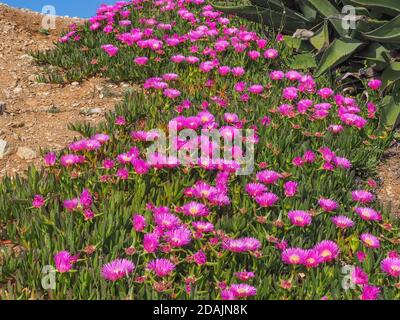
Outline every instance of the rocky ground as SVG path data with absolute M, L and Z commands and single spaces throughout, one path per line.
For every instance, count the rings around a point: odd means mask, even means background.
M 102 120 L 105 112 L 113 109 L 116 102 L 121 99 L 121 94 L 128 84 L 116 85 L 100 78 L 95 78 L 79 83 L 63 86 L 59 85 L 36 83 L 36 76 L 40 71 L 28 54 L 31 50 L 45 50 L 51 48 L 61 32 L 71 23 L 83 23 L 81 20 L 60 17 L 56 19 L 56 30 L 50 30 L 50 35 L 46 35 L 40 32 L 43 16 L 29 11 L 14 9 L 0 4 L 0 176 L 22 173 L 31 164 L 40 164 L 40 148 L 47 148 L 55 150 L 62 148 L 78 134 L 67 129 L 68 123 L 85 122 L 95 123 Z
M 35 79 L 40 70 L 33 62 L 28 52 L 32 50 L 45 50 L 51 48 L 61 32 L 71 23 L 82 23 L 82 20 L 58 17 L 56 21 L 56 29 L 51 31 L 49 36 L 40 32 L 43 16 L 29 11 L 14 9 L 0 4 L 0 177 L 7 175 L 23 174 L 24 170 L 31 164 L 41 165 L 40 148 L 47 148 L 55 150 L 61 149 L 78 134 L 67 129 L 68 123 L 85 122 L 96 123 L 102 121 L 105 112 L 113 109 L 115 103 L 121 99 L 121 94 L 130 85 L 126 84 L 117 85 L 100 78 L 93 78 L 80 83 L 74 83 L 65 86 L 50 84 L 37 83 Z M 378 169 L 382 184 L 378 191 L 378 195 L 385 205 L 390 207 L 394 214 L 400 217 L 400 144 L 395 144 L 386 152 Z

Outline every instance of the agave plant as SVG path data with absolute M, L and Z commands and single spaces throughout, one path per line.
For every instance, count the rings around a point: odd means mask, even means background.
M 387 95 L 383 100 L 384 115 L 383 113 L 382 124 L 388 127 L 393 127 L 399 122 L 400 106 L 400 94 L 396 93 L 400 90 L 400 0 L 252 0 L 247 5 L 233 6 L 214 5 L 215 8 L 228 14 L 234 14 L 252 21 L 265 25 L 274 30 L 295 37 L 290 42 L 292 46 L 302 53 L 295 59 L 297 64 L 302 64 L 306 67 L 316 66 L 315 76 L 319 76 L 351 60 L 348 64 L 353 67 L 361 66 L 357 69 L 368 68 L 381 74 L 382 82 L 381 91 Z

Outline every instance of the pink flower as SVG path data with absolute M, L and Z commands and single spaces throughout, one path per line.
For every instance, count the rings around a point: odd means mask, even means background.
M 237 298 L 245 298 L 255 296 L 257 293 L 257 291 L 255 287 L 245 284 L 232 284 L 230 288 L 231 292 L 232 292 L 234 297 Z
M 317 250 L 319 254 L 319 255 L 323 262 L 328 262 L 333 260 L 336 259 L 340 252 L 338 245 L 334 242 L 329 240 L 324 240 L 315 246 L 315 250 Z
M 92 196 L 89 191 L 90 190 L 84 189 L 80 196 L 80 200 L 79 201 L 82 207 L 85 208 L 91 207 L 92 203 L 93 205 L 93 200 Z
M 204 204 L 196 202 L 191 202 L 186 204 L 181 208 L 183 212 L 186 216 L 199 217 L 204 217 L 209 215 L 209 211 L 207 207 Z
M 298 265 L 303 264 L 304 260 L 306 256 L 306 251 L 300 248 L 289 248 L 283 251 L 281 256 L 282 260 L 285 264 Z
M 104 265 L 101 272 L 103 278 L 110 281 L 116 281 L 132 273 L 135 268 L 135 264 L 130 261 L 125 259 L 118 259 Z
M 74 198 L 75 199 L 68 199 L 63 201 L 63 204 L 64 208 L 68 211 L 73 211 L 78 207 L 78 203 L 79 203 L 78 199 Z
M 364 285 L 368 284 L 368 277 L 367 273 L 364 272 L 362 268 L 358 267 L 355 267 L 351 274 L 352 280 L 353 283 L 359 285 Z
M 335 225 L 339 228 L 344 229 L 350 228 L 354 226 L 354 222 L 349 218 L 345 216 L 341 215 L 340 216 L 336 216 L 331 218 L 331 219 Z
M 168 259 L 156 259 L 151 261 L 150 261 L 147 266 L 149 270 L 154 272 L 158 277 L 164 277 L 169 275 L 175 269 L 175 265 Z
M 54 257 L 55 264 L 58 272 L 63 273 L 67 272 L 71 270 L 74 262 L 75 263 L 77 259 L 77 258 L 73 256 L 67 251 L 62 251 L 57 253 Z
M 283 93 L 282 96 L 287 100 L 291 101 L 297 99 L 298 95 L 298 89 L 295 87 L 288 87 L 283 89 Z
M 113 57 L 117 55 L 119 50 L 118 48 L 113 45 L 109 44 L 105 44 L 107 45 L 102 45 L 101 48 L 111 57 Z
M 171 246 L 176 248 L 178 247 L 182 247 L 190 243 L 191 242 L 192 234 L 190 230 L 186 227 L 185 226 L 181 226 L 175 229 L 171 230 L 170 230 L 165 233 L 166 239 Z
M 146 57 L 136 57 L 134 60 L 134 62 L 138 65 L 146 65 L 149 59 Z
M 279 198 L 276 194 L 269 192 L 256 196 L 255 201 L 262 207 L 271 207 L 275 205 L 279 200 Z
M 308 268 L 314 268 L 318 266 L 322 261 L 318 251 L 314 249 L 310 249 L 312 250 L 306 250 L 303 264 Z
M 357 259 L 360 263 L 361 263 L 365 260 L 367 256 L 366 253 L 362 252 L 363 251 L 359 251 L 356 253 Z
M 326 212 L 331 212 L 336 210 L 339 206 L 337 202 L 331 199 L 329 199 L 321 198 L 318 202 L 319 206 Z
M 284 77 L 284 73 L 282 71 L 276 70 L 278 71 L 272 71 L 269 76 L 271 80 L 278 81 L 283 79 Z
M 54 152 L 50 152 L 45 155 L 43 160 L 44 160 L 45 165 L 49 167 L 54 166 L 54 165 L 56 162 L 56 154 Z
M 255 251 L 259 249 L 261 246 L 261 242 L 257 239 L 249 237 L 245 237 L 247 238 L 232 239 L 228 239 L 223 242 L 222 247 L 224 249 L 228 251 L 240 253 L 241 252 Z
M 233 67 L 231 71 L 234 76 L 236 77 L 240 77 L 244 75 L 245 73 L 245 69 L 242 67 Z
M 288 197 L 292 197 L 296 195 L 298 186 L 298 183 L 294 181 L 289 181 L 284 184 L 285 194 Z
M 279 52 L 275 49 L 269 49 L 264 52 L 264 58 L 269 59 L 267 60 L 272 60 L 277 58 L 279 56 Z
M 374 235 L 367 233 L 365 233 L 360 236 L 361 241 L 363 242 L 366 247 L 370 248 L 375 249 L 380 247 L 380 240 L 376 237 Z
M 192 223 L 193 227 L 198 231 L 204 233 L 208 233 L 214 231 L 214 226 L 212 223 L 204 221 L 197 221 Z
M 400 277 L 400 258 L 396 257 L 397 258 L 388 258 L 384 259 L 381 263 L 381 269 L 386 273 L 391 276 L 396 277 Z
M 163 211 L 155 212 L 154 215 L 154 220 L 157 225 L 158 226 L 165 230 L 170 230 L 175 228 L 180 225 L 181 222 L 179 218 L 175 215 L 170 213 L 166 210 L 161 210 Z
M 365 190 L 357 190 L 352 192 L 352 197 L 353 201 L 359 202 L 363 204 L 365 204 L 373 202 L 375 199 L 375 195 Z
M 263 194 L 267 191 L 267 187 L 265 185 L 258 183 L 248 183 L 246 186 L 246 191 L 251 197 L 255 197 Z
M 147 224 L 145 217 L 141 215 L 137 214 L 135 214 L 132 219 L 133 227 L 134 228 L 136 232 L 144 232 L 142 231 L 146 228 Z
M 157 251 L 159 244 L 159 236 L 155 233 L 144 234 L 143 245 L 144 251 L 147 253 L 154 253 Z
M 277 182 L 281 177 L 281 176 L 278 172 L 270 170 L 265 170 L 258 173 L 257 174 L 257 180 L 265 184 L 276 184 Z
M 193 258 L 196 264 L 200 266 L 206 264 L 207 260 L 207 255 L 206 257 L 205 253 L 201 250 L 199 251 L 193 255 Z
M 163 91 L 164 96 L 168 97 L 169 98 L 174 99 L 180 96 L 181 94 L 182 93 L 178 90 L 170 88 L 164 89 L 164 93 Z
M 249 50 L 248 55 L 251 60 L 256 60 L 261 56 L 260 52 L 253 50 L 251 51 L 250 52 Z
M 250 86 L 248 89 L 249 92 L 253 94 L 260 94 L 262 93 L 264 89 L 262 85 L 258 84 L 253 84 L 255 85 Z
M 236 272 L 234 275 L 235 277 L 244 282 L 246 282 L 255 277 L 255 274 L 252 272 L 243 271 L 241 272 Z
M 40 208 L 45 204 L 45 200 L 43 196 L 39 195 L 35 195 L 32 202 L 32 206 L 35 208 Z
M 366 207 L 357 207 L 353 210 L 364 220 L 367 221 L 378 221 L 382 220 L 382 218 L 381 214 L 374 210 L 374 209 Z
M 375 91 L 380 89 L 379 88 L 382 86 L 382 81 L 377 79 L 374 79 L 368 82 L 368 87 Z
M 362 300 L 377 300 L 379 295 L 381 291 L 379 287 L 368 285 L 364 285 L 361 297 L 359 298 Z
M 312 222 L 312 217 L 308 212 L 300 210 L 297 210 L 293 211 L 289 211 L 288 213 L 288 217 L 292 224 L 298 226 L 302 227 L 310 225 Z

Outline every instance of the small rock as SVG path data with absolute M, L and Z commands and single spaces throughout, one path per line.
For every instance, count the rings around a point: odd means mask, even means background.
M 13 90 L 14 94 L 18 94 L 22 92 L 23 89 L 21 87 L 17 87 Z
M 6 110 L 6 103 L 1 101 L 0 102 L 0 115 L 4 115 L 3 114 Z
M 59 107 L 54 105 L 49 108 L 47 110 L 48 113 L 53 114 L 59 113 L 61 111 Z
M 17 156 L 22 159 L 25 160 L 31 160 L 37 158 L 37 155 L 35 151 L 30 148 L 26 147 L 19 147 L 17 150 Z
M 103 110 L 102 112 L 102 109 L 97 107 L 98 108 L 93 108 L 88 110 L 87 112 L 86 110 L 86 115 L 90 116 L 91 115 L 102 114 Z
M 9 148 L 7 141 L 3 140 L 0 139 L 0 159 L 2 159 L 8 154 Z
M 71 85 L 74 86 L 78 86 L 79 84 L 79 82 L 72 82 Z

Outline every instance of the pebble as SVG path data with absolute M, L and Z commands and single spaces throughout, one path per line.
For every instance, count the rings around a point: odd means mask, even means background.
M 3 114 L 6 110 L 6 103 L 1 101 L 0 102 L 0 115 L 4 115 Z
M 0 159 L 3 159 L 7 154 L 9 150 L 9 146 L 7 142 L 7 141 L 0 139 Z
M 25 160 L 31 160 L 37 158 L 37 155 L 35 151 L 30 148 L 26 147 L 19 147 L 17 150 L 17 156 L 22 159 Z

